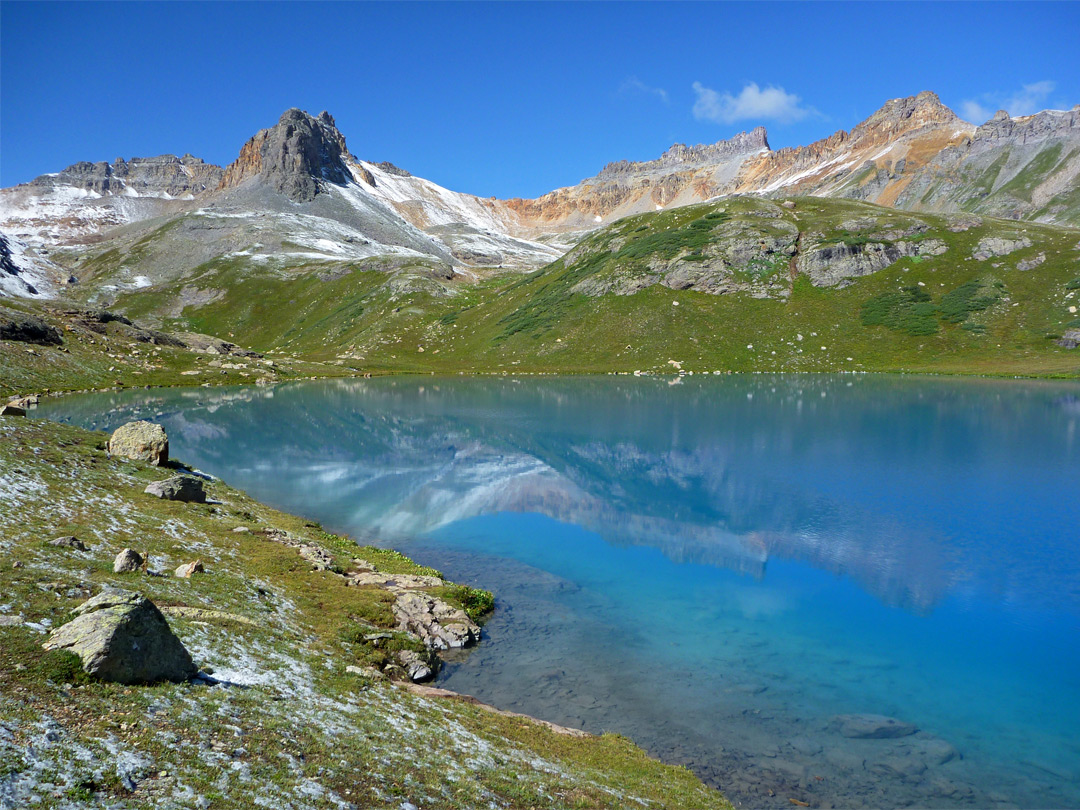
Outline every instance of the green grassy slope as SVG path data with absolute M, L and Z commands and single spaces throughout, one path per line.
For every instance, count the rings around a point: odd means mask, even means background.
M 956 218 L 898 211 L 852 201 L 801 197 L 792 210 L 750 198 L 733 199 L 627 218 L 593 234 L 566 257 L 531 275 L 503 275 L 477 282 L 439 280 L 367 270 L 361 265 L 314 264 L 271 275 L 237 263 L 207 266 L 198 284 L 227 292 L 211 304 L 187 307 L 172 325 L 225 336 L 261 351 L 277 351 L 377 372 L 585 372 L 671 370 L 670 359 L 693 371 L 907 371 L 1071 376 L 1080 371 L 1080 354 L 1055 346 L 1054 339 L 1080 322 L 1070 309 L 1080 293 L 1070 285 L 1080 276 L 1079 230 L 986 218 L 966 230 L 949 230 Z M 916 243 L 939 239 L 948 249 L 941 255 L 912 255 L 842 286 L 818 287 L 793 269 L 786 254 L 772 253 L 733 271 L 732 278 L 753 288 L 718 295 L 653 285 L 632 294 L 584 295 L 574 289 L 584 281 L 619 282 L 649 275 L 652 268 L 682 258 L 685 267 L 722 253 L 732 230 L 768 241 L 798 229 L 800 253 L 828 246 L 858 249 L 892 231 L 915 231 L 886 241 Z M 116 306 L 141 316 L 167 311 L 171 290 L 148 288 L 123 297 Z M 980 261 L 971 257 L 981 239 L 993 236 L 1030 239 L 1032 246 Z M 1017 264 L 1044 255 L 1043 263 L 1021 271 Z
M 357 554 L 387 573 L 430 573 L 397 554 L 358 547 L 300 518 L 275 511 L 218 481 L 208 485 L 209 505 L 162 501 L 142 493 L 145 485 L 174 471 L 111 458 L 103 450 L 106 435 L 23 417 L 0 416 L 0 617 L 0 794 L 18 806 L 206 807 L 399 808 L 407 801 L 422 807 L 459 808 L 731 808 L 721 795 L 703 786 L 689 771 L 655 762 L 621 736 L 577 737 L 558 734 L 524 718 L 497 715 L 464 702 L 429 697 L 345 671 L 348 665 L 372 663 L 373 650 L 362 639 L 364 628 L 393 626 L 389 592 L 377 587 L 352 587 L 333 571 L 316 571 L 292 548 L 273 542 L 260 530 L 268 526 L 324 548 L 345 571 Z M 43 651 L 44 630 L 69 620 L 73 608 L 108 584 L 144 593 L 169 612 L 170 624 L 197 661 L 231 687 L 196 683 L 128 687 L 89 679 L 67 653 Z M 149 553 L 150 569 L 168 574 L 179 564 L 201 558 L 207 571 L 189 579 L 112 571 L 113 556 L 125 546 Z M 51 546 L 49 540 L 70 533 L 83 540 L 88 551 Z M 453 598 L 459 590 L 446 586 L 443 595 Z

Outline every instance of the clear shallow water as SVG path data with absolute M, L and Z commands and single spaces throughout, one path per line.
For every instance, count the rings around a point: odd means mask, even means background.
M 838 807 L 1080 807 L 1080 445 L 1080 387 L 1064 384 L 897 378 L 752 375 L 711 379 L 501 379 L 407 378 L 300 384 L 268 389 L 195 390 L 94 395 L 47 402 L 42 414 L 104 429 L 138 417 L 164 423 L 174 454 L 269 502 L 360 538 L 394 545 L 455 578 L 496 590 L 497 609 L 481 646 L 445 667 L 439 683 L 500 706 L 595 731 L 620 731 L 665 760 L 686 764 L 745 807 L 790 807 L 789 798 Z M 895 740 L 851 740 L 838 733 L 834 715 L 880 713 L 918 725 L 919 734 Z

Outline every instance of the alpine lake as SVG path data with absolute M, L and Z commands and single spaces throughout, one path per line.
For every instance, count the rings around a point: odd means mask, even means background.
M 594 732 L 624 733 L 657 758 L 687 766 L 741 807 L 791 808 L 795 798 L 816 807 L 1080 808 L 1080 387 L 1076 383 L 863 375 L 754 375 L 703 377 L 402 377 L 299 383 L 272 387 L 136 390 L 48 399 L 36 414 L 105 431 L 137 418 L 162 423 L 170 437 L 171 455 L 287 510 L 363 542 L 394 547 L 454 580 L 493 590 L 497 604 L 478 646 L 448 659 L 436 683 L 497 706 Z

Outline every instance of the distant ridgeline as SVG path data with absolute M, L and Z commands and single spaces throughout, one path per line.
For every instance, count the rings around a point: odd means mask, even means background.
M 894 369 L 1048 374 L 1077 372 L 1069 347 L 1080 339 L 1074 301 L 1080 281 L 1080 107 L 1012 119 L 1002 111 L 978 128 L 957 118 L 932 92 L 890 101 L 860 125 L 803 147 L 771 150 L 763 127 L 712 145 L 675 145 L 655 161 L 610 163 L 594 177 L 532 200 L 483 198 L 451 191 L 388 163 L 354 158 L 331 115 L 288 110 L 276 125 L 256 133 L 224 169 L 187 155 L 84 163 L 0 192 L 0 294 L 111 308 L 154 328 L 217 334 L 263 352 L 281 351 L 362 370 L 463 371 L 853 370 Z

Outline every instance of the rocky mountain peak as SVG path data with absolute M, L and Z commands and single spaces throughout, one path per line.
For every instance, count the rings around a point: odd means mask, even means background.
M 936 93 L 924 91 L 914 96 L 889 100 L 875 113 L 851 130 L 848 141 L 884 141 L 893 139 L 914 131 L 929 127 L 951 125 L 960 120 L 953 111 L 942 103 Z
M 312 201 L 320 192 L 319 180 L 344 185 L 350 177 L 344 161 L 349 155 L 344 137 L 337 128 L 332 116 L 325 110 L 316 117 L 294 107 L 283 113 L 277 125 L 260 131 L 245 144 L 236 160 L 228 166 L 220 185 L 222 189 L 235 187 L 255 178 L 296 202 Z
M 659 159 L 640 162 L 623 160 L 607 164 L 597 176 L 598 181 L 634 175 L 647 174 L 672 170 L 693 169 L 730 160 L 769 149 L 765 127 L 758 126 L 749 132 L 742 132 L 729 139 L 710 144 L 700 144 L 693 146 L 677 143 L 664 152 Z

